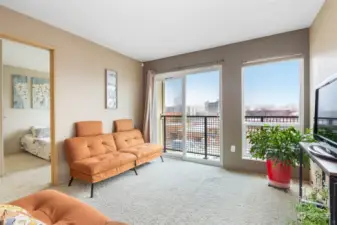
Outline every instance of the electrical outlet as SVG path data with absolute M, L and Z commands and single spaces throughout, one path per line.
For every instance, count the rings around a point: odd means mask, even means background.
M 230 148 L 231 152 L 235 152 L 235 145 L 231 145 L 231 150 Z

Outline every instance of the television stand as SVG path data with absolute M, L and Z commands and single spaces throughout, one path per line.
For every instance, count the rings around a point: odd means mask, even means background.
M 299 198 L 301 202 L 302 200 L 302 196 L 303 174 L 303 152 L 306 152 L 312 161 L 316 164 L 321 168 L 323 172 L 323 176 L 327 175 L 329 177 L 328 181 L 329 187 L 328 186 L 329 192 L 329 198 L 330 220 L 330 225 L 337 225 L 337 162 L 329 160 L 320 156 L 318 156 L 311 151 L 313 143 L 307 143 L 301 142 L 300 145 L 300 152 L 299 179 Z

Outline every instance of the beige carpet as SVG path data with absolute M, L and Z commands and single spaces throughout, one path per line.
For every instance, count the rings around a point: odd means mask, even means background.
M 287 193 L 268 187 L 265 177 L 230 172 L 220 168 L 165 158 L 164 164 L 157 160 L 138 169 L 139 176 L 135 176 L 134 171 L 129 171 L 121 175 L 102 182 L 96 185 L 94 199 L 89 199 L 90 185 L 79 181 L 75 180 L 72 187 L 60 186 L 56 189 L 78 198 L 94 207 L 112 219 L 126 222 L 133 225 L 171 225 L 215 225 L 230 224 L 237 225 L 254 224 L 259 225 L 286 224 L 295 217 L 294 208 L 298 194 L 298 185 L 293 185 L 291 191 Z
M 50 169 L 50 162 L 44 160 L 25 152 L 23 152 L 5 156 L 5 176 L 0 178 L 0 203 L 5 203 L 10 201 L 44 189 L 50 187 Z

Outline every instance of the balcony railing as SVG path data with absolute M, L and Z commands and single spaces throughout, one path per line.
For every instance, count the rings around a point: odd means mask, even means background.
M 186 141 L 185 146 L 188 153 L 203 155 L 206 160 L 209 156 L 220 157 L 220 118 L 217 116 L 187 116 L 185 130 L 186 128 Z M 163 115 L 162 118 L 163 122 L 164 134 L 164 151 L 168 150 L 175 151 L 183 152 L 183 120 L 182 116 L 178 115 Z
M 291 126 L 296 127 L 294 128 L 300 129 L 300 124 L 299 117 L 297 116 L 245 116 L 245 121 L 243 124 L 243 128 L 245 131 L 245 133 L 243 133 L 243 151 L 242 153 L 244 157 L 251 157 L 250 152 L 251 145 L 250 145 L 249 141 L 246 137 L 248 133 L 248 132 L 260 129 L 265 125 L 267 125 L 274 126 L 279 125 L 281 129 L 283 128 L 287 128 Z
M 206 160 L 209 156 L 216 157 L 220 157 L 220 129 L 221 125 L 219 116 L 186 116 L 186 127 L 185 125 L 186 139 L 185 147 L 187 153 L 202 155 Z M 173 151 L 182 152 L 184 147 L 183 144 L 183 117 L 180 115 L 163 115 L 161 116 L 163 123 L 163 136 L 164 152 L 168 150 Z M 279 125 L 282 127 L 299 126 L 299 116 L 246 116 L 243 129 L 246 131 L 243 135 L 243 155 L 247 157 L 249 153 L 250 146 L 245 134 L 249 131 L 259 129 L 265 124 L 274 125 Z

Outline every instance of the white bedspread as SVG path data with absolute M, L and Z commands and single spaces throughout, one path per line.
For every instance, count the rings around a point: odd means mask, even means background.
M 39 157 L 47 160 L 50 161 L 50 138 L 36 138 L 31 134 L 25 134 L 21 139 L 21 144 L 24 150 L 30 153 Z

